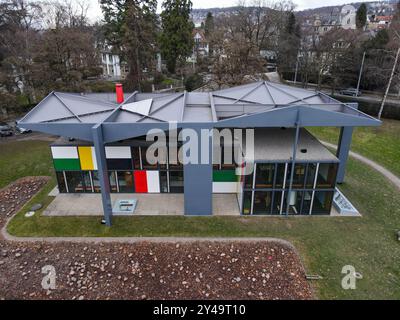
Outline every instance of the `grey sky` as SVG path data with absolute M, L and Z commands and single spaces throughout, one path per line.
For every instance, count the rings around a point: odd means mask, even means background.
M 316 0 L 292 0 L 297 6 L 297 10 L 301 10 L 305 9 L 331 5 L 338 5 L 350 3 L 354 0 L 330 0 L 326 1 Z M 194 8 L 200 8 L 223 7 L 235 6 L 238 2 L 238 0 L 192 0 Z M 89 12 L 90 18 L 93 20 L 97 20 L 102 17 L 101 11 L 98 0 L 87 0 L 91 6 Z M 161 11 L 161 6 L 162 0 L 158 0 L 159 11 Z M 370 2 L 375 0 L 364 0 L 364 2 Z M 251 0 L 246 2 L 251 3 Z

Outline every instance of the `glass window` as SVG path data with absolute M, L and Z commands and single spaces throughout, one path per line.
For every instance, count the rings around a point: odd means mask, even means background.
M 110 192 L 117 193 L 118 191 L 116 181 L 116 172 L 114 171 L 109 171 L 109 176 L 110 188 Z
M 235 169 L 235 174 L 236 172 L 238 180 L 240 183 L 242 189 L 244 185 L 245 176 L 244 173 L 245 175 L 245 165 L 241 166 L 243 167 L 239 167 Z
M 312 189 L 314 188 L 314 184 L 316 171 L 317 164 L 312 163 L 308 164 L 308 165 L 306 181 L 306 188 L 308 189 Z
M 298 191 L 292 190 L 294 191 L 286 192 L 284 198 L 284 202 L 283 213 L 286 214 L 287 207 L 289 204 L 289 212 L 287 212 L 291 215 L 300 215 L 301 213 L 301 205 L 302 201 L 303 193 L 302 191 Z
M 89 192 L 89 193 L 93 192 L 92 187 L 91 179 L 89 171 L 82 171 L 83 179 L 84 180 L 85 192 Z
M 66 171 L 65 173 L 69 191 L 71 193 L 81 193 L 85 192 L 85 188 L 82 173 L 81 171 Z
M 178 152 L 178 158 L 171 159 L 173 158 L 169 157 L 172 155 L 170 154 L 168 155 L 169 167 L 170 170 L 182 170 L 183 168 L 183 164 L 178 160 L 183 158 L 182 152 L 183 152 L 181 147 L 178 146 L 178 147 L 172 145 L 172 147 L 177 148 Z
M 101 191 L 100 183 L 98 173 L 98 171 L 94 171 L 92 172 L 92 176 L 94 191 L 96 193 L 100 193 Z
M 60 193 L 67 193 L 67 189 L 66 186 L 63 172 L 56 172 L 56 175 L 58 183 L 58 188 Z
M 216 170 L 220 170 L 221 168 L 221 156 L 220 151 L 221 151 L 220 147 L 214 144 L 213 149 L 213 169 Z
M 169 172 L 170 176 L 170 193 L 183 193 L 184 191 L 184 176 L 183 171 L 171 171 Z
M 236 166 L 234 162 L 234 149 L 231 147 L 233 146 L 221 146 L 221 159 L 222 157 L 221 165 L 222 169 L 234 169 Z
M 245 188 L 249 189 L 253 189 L 253 173 L 250 174 L 245 176 Z
M 273 188 L 273 184 L 275 169 L 275 164 L 257 164 L 256 175 L 256 188 L 265 188 L 263 189 Z
M 331 163 L 332 164 L 322 163 L 319 166 L 317 184 L 317 188 L 334 188 L 336 183 L 337 168 L 337 164 Z
M 304 164 L 295 164 L 293 176 L 293 183 L 292 188 L 304 188 L 305 179 L 305 175 L 306 165 Z M 287 168 L 286 180 L 286 184 L 285 188 L 289 190 L 291 176 L 292 168 L 292 163 L 288 163 Z
M 159 159 L 160 160 L 158 165 L 159 169 L 163 170 L 167 170 L 168 156 L 168 149 L 166 148 L 162 149 L 158 149 L 156 152 L 156 155 Z M 159 154 L 159 150 L 161 153 L 163 154 Z
M 147 147 L 141 147 L 141 154 L 142 166 L 143 170 L 153 170 L 158 168 L 158 165 L 156 164 L 152 164 L 149 162 L 148 162 L 146 154 L 147 150 Z
M 295 164 L 295 169 L 293 177 L 293 188 L 304 188 L 305 178 L 306 165 L 304 164 Z M 290 180 L 290 175 L 289 178 Z
M 271 192 L 266 192 L 257 191 L 254 195 L 253 214 L 256 215 L 270 215 L 271 213 L 272 201 L 272 197 L 273 193 Z
M 107 169 L 110 170 L 132 170 L 132 160 L 130 159 L 107 159 Z
M 117 172 L 118 181 L 119 191 L 121 193 L 132 193 L 135 191 L 134 188 L 134 183 L 133 172 L 131 171 L 119 171 L 121 172 Z
M 243 215 L 250 215 L 251 213 L 251 208 L 252 192 L 250 191 L 246 191 L 244 192 L 243 205 Z
M 283 184 L 285 175 L 285 170 L 286 164 L 282 163 L 278 164 L 277 167 L 276 184 L 276 188 L 283 188 Z
M 329 215 L 331 210 L 332 203 L 333 197 L 333 191 L 326 191 L 328 192 L 322 191 L 317 191 L 319 192 L 315 192 L 315 194 L 312 212 L 313 215 Z
M 132 152 L 134 168 L 136 170 L 141 170 L 140 156 L 139 151 L 139 147 L 132 147 Z
M 301 214 L 304 215 L 309 215 L 311 206 L 312 192 L 313 191 L 304 191 L 303 200 L 303 205 Z
M 275 191 L 274 193 L 272 205 L 272 214 L 275 215 L 280 215 L 281 208 L 282 196 L 283 191 Z
M 160 189 L 161 193 L 168 193 L 168 172 L 166 171 L 160 171 Z

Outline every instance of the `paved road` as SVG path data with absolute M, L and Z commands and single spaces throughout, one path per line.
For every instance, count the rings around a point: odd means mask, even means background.
M 349 96 L 340 94 L 339 91 L 335 91 L 333 95 L 337 98 L 351 99 L 355 102 L 375 103 L 380 105 L 383 99 L 383 93 L 377 93 L 375 94 L 362 92 L 362 95 L 358 97 Z M 390 94 L 387 98 L 386 103 L 394 105 L 400 107 L 400 99 L 396 95 Z M 332 97 L 332 90 L 330 89 L 323 88 L 318 91 L 320 91 Z M 302 88 L 302 84 L 298 82 L 295 86 L 292 81 L 286 81 L 286 84 L 297 87 Z M 307 89 L 311 90 L 316 89 L 317 85 L 309 83 Z
M 350 151 L 350 156 L 366 164 L 382 174 L 383 175 L 390 181 L 400 190 L 400 178 L 395 175 L 391 172 L 382 166 L 375 162 L 359 154 Z M 322 143 L 328 147 L 336 149 L 337 147 L 336 145 L 328 143 L 328 142 L 321 141 Z
M 363 103 L 374 103 L 379 105 L 382 103 L 383 97 L 378 95 L 368 94 L 362 94 L 361 96 L 357 97 L 348 96 L 339 94 L 338 92 L 335 92 L 334 97 L 339 99 L 342 98 L 347 99 L 351 99 L 355 102 Z M 400 107 L 400 100 L 392 96 L 391 96 L 387 98 L 386 103 L 387 104 L 393 105 L 397 107 Z M 331 91 L 329 90 L 322 90 L 329 95 L 331 95 Z
M 0 143 L 4 142 L 17 141 L 30 141 L 34 140 L 47 141 L 51 142 L 56 140 L 59 137 L 50 135 L 43 133 L 36 132 L 32 132 L 32 133 L 25 134 L 21 134 L 17 133 L 18 134 L 13 134 L 13 136 L 7 137 L 1 137 L 0 139 Z

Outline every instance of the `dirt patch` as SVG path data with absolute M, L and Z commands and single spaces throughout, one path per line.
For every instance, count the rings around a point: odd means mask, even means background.
M 50 177 L 25 177 L 14 182 L 2 189 L 0 189 L 0 228 L 2 228 L 6 222 L 11 216 L 17 212 L 49 181 Z
M 121 244 L 115 243 L 27 243 L 8 242 L 0 239 L 0 299 L 223 299 L 227 300 L 246 299 L 309 299 L 313 298 L 300 261 L 293 248 L 281 242 L 242 242 L 148 243 Z M 2 221 L 22 207 L 23 200 L 27 201 L 47 181 L 28 178 L 0 191 L 1 203 L 7 209 L 1 213 Z M 54 290 L 43 289 L 42 284 L 44 275 L 41 269 L 46 266 L 53 266 L 56 273 Z
M 158 244 L 150 243 L 128 244 L 82 244 L 60 243 L 56 244 L 28 243 L 15 244 L 0 242 L 1 251 L 0 264 L 0 299 L 223 299 L 312 299 L 311 290 L 297 256 L 291 248 L 277 243 L 226 243 Z M 47 265 L 54 266 L 56 273 L 56 290 L 43 290 L 41 285 L 43 277 L 42 268 Z

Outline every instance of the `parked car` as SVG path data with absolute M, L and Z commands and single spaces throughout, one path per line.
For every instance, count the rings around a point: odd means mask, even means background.
M 6 123 L 1 122 L 0 125 L 0 136 L 2 137 L 11 136 L 13 135 L 13 131 L 11 127 L 12 126 L 10 126 Z
M 357 88 L 346 88 L 348 89 L 344 89 L 340 91 L 340 94 L 344 95 L 349 96 L 357 97 L 361 95 L 361 91 L 356 89 Z
M 18 126 L 16 126 L 16 130 L 20 133 L 23 134 L 27 134 L 32 132 L 32 130 L 23 128 Z
M 15 127 L 17 132 L 22 133 L 20 134 L 25 134 L 33 132 L 31 131 L 33 130 L 23 128 L 18 125 L 18 122 L 21 119 L 16 120 L 15 123 L 16 127 Z

